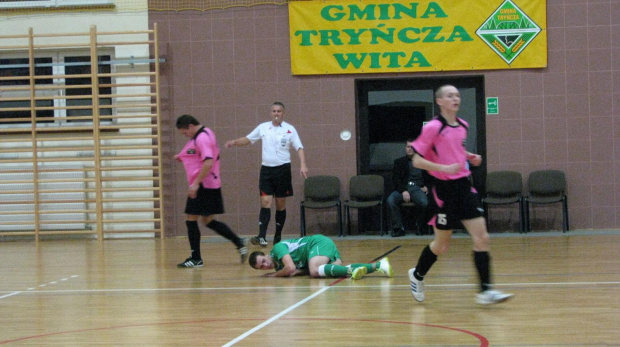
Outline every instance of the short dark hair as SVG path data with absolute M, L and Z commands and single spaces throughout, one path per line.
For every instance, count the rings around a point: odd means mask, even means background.
M 255 251 L 251 253 L 248 260 L 249 264 L 254 269 L 257 262 L 257 257 L 260 256 L 265 256 L 265 254 L 261 251 Z
M 189 128 L 190 125 L 199 125 L 200 123 L 193 116 L 186 114 L 185 114 L 178 117 L 176 123 L 176 128 L 179 129 L 185 129 Z
M 435 99 L 443 97 L 444 91 L 442 90 L 446 87 L 453 87 L 455 86 L 448 84 L 447 84 L 440 86 L 435 92 Z
M 272 103 L 272 106 L 281 106 L 284 110 L 285 108 L 285 107 L 283 103 L 279 101 L 276 101 Z

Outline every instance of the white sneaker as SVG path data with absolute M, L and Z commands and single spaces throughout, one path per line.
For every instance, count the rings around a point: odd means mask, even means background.
M 393 278 L 393 271 L 391 265 L 390 265 L 388 257 L 385 257 L 379 261 L 380 265 L 380 266 L 377 270 L 385 275 L 390 278 Z
M 351 274 L 351 279 L 353 280 L 357 280 L 362 279 L 364 275 L 366 275 L 368 270 L 367 269 L 365 266 L 361 266 L 354 269 Z
M 416 301 L 420 302 L 424 301 L 425 297 L 424 290 L 424 281 L 420 281 L 415 278 L 414 276 L 415 268 L 413 268 L 408 271 L 409 278 L 410 280 L 411 292 Z
M 504 302 L 515 295 L 504 293 L 500 291 L 494 290 L 487 290 L 476 295 L 476 300 L 478 304 L 486 305 Z

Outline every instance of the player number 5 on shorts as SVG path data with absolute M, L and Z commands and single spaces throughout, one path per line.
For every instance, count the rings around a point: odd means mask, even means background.
M 446 214 L 437 214 L 437 223 L 441 225 L 447 225 L 447 219 Z

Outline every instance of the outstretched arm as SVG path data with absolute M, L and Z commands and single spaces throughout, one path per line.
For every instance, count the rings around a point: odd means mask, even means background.
M 252 142 L 246 137 L 241 137 L 236 139 L 227 141 L 225 144 L 225 148 L 230 148 L 234 146 L 244 146 L 249 144 Z

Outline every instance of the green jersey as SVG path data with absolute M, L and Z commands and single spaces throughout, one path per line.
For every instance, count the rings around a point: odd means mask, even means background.
M 318 256 L 325 256 L 330 258 L 330 263 L 341 258 L 334 242 L 329 237 L 318 234 L 300 238 L 284 240 L 274 246 L 270 253 L 271 258 L 274 262 L 276 271 L 282 269 L 284 266 L 282 259 L 286 254 L 290 255 L 297 269 L 307 269 L 309 260 L 313 257 Z

